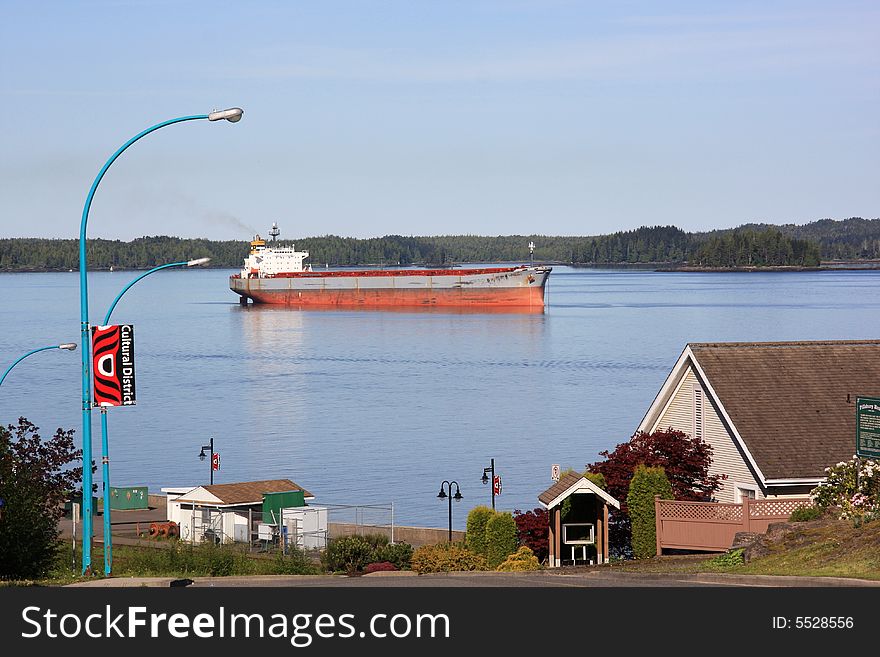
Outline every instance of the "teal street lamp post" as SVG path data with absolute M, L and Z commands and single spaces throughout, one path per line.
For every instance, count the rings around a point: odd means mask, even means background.
M 108 430 L 107 407 L 101 406 L 102 458 L 103 512 L 104 544 L 104 572 L 106 576 L 110 576 L 112 571 L 112 544 L 111 521 L 110 479 L 109 466 L 109 435 Z M 123 295 L 134 285 L 149 275 L 164 269 L 176 267 L 189 267 L 201 265 L 210 262 L 209 257 L 192 260 L 166 264 L 155 267 L 136 277 L 123 288 L 112 302 L 104 318 L 103 325 L 108 325 L 113 311 Z
M 71 351 L 75 350 L 77 346 L 76 343 L 65 343 L 58 345 L 52 345 L 39 348 L 30 351 L 21 356 L 8 367 L 0 378 L 0 385 L 1 385 L 11 370 L 20 362 L 29 356 L 42 351 L 55 349 L 59 349 Z
M 209 114 L 179 117 L 159 123 L 139 133 L 127 141 L 110 157 L 99 171 L 90 188 L 84 206 L 81 220 L 79 244 L 79 258 L 82 382 L 83 464 L 83 537 L 82 574 L 91 574 L 91 545 L 93 532 L 92 515 L 92 475 L 91 468 L 92 458 L 91 405 L 91 362 L 90 335 L 88 313 L 88 297 L 86 231 L 89 212 L 96 189 L 109 168 L 127 148 L 143 137 L 161 128 L 181 122 L 205 119 L 211 121 L 225 120 L 234 123 L 241 119 L 244 111 L 239 108 L 231 108 Z

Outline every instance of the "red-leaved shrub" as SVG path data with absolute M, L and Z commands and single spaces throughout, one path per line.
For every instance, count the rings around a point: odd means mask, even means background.
M 549 556 L 549 515 L 547 510 L 539 507 L 531 511 L 523 512 L 519 510 L 514 510 L 514 519 L 516 523 L 518 544 L 531 549 L 540 563 Z
M 374 572 L 389 571 L 397 571 L 398 569 L 395 565 L 387 561 L 382 562 L 375 562 L 367 565 L 364 569 L 363 574 L 369 574 Z

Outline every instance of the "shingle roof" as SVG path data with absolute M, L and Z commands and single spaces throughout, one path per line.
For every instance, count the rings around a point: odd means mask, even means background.
M 574 484 L 581 479 L 582 474 L 571 472 L 559 478 L 561 479 L 538 496 L 538 501 L 546 505 L 550 503 Z
M 288 479 L 279 479 L 237 483 L 219 484 L 204 486 L 204 489 L 222 501 L 223 504 L 244 504 L 261 502 L 265 493 L 296 491 L 302 490 L 305 498 L 314 497 L 312 494 Z
M 538 499 L 544 506 L 549 508 L 554 502 L 559 503 L 571 494 L 582 494 L 587 493 L 595 495 L 609 504 L 619 509 L 621 504 L 608 493 L 594 484 L 584 476 L 574 472 L 570 472 L 548 489 L 539 495 Z
M 694 357 L 766 479 L 823 478 L 825 467 L 852 457 L 855 450 L 856 397 L 880 397 L 880 341 L 779 342 L 773 343 L 694 343 L 689 346 Z

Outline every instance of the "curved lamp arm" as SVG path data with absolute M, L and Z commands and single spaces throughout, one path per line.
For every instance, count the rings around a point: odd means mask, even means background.
M 52 345 L 39 348 L 30 351 L 21 356 L 8 367 L 0 379 L 0 386 L 2 384 L 8 374 L 16 365 L 27 357 L 34 354 L 45 350 L 58 349 L 73 351 L 77 347 L 76 343 L 66 343 L 59 345 Z
M 138 276 L 128 283 L 118 294 L 111 304 L 104 318 L 103 325 L 108 325 L 111 315 L 122 296 L 135 284 L 147 276 L 161 270 L 174 267 L 186 267 L 204 264 L 211 260 L 209 258 L 200 258 L 198 259 L 165 264 L 153 268 Z

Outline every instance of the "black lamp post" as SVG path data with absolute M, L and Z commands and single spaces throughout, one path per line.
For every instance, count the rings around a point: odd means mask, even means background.
M 213 461 L 214 449 L 214 441 L 213 437 L 211 437 L 208 445 L 201 446 L 201 450 L 199 456 L 199 460 L 204 461 L 206 458 L 205 450 L 208 449 L 210 458 L 210 485 L 213 485 L 213 477 L 214 465 Z
M 437 496 L 440 499 L 448 498 L 449 512 L 448 542 L 452 543 L 452 504 L 453 500 L 459 501 L 463 498 L 460 492 L 459 485 L 456 481 L 448 481 L 444 480 L 441 484 L 440 490 Z M 452 488 L 453 484 L 455 487 L 455 492 L 453 495 Z
M 483 469 L 483 474 L 481 480 L 484 485 L 491 482 L 491 505 L 494 512 L 495 508 L 495 480 L 494 457 L 490 461 L 490 467 Z

